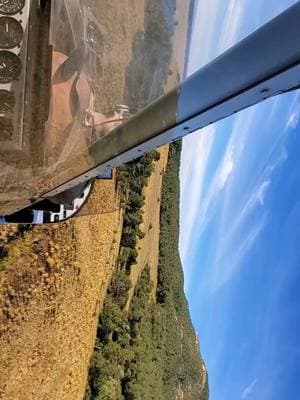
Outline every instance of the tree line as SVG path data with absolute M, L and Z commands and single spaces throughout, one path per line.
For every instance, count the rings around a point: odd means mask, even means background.
M 135 288 L 129 311 L 124 310 L 131 284 L 128 275 L 132 259 L 124 257 L 124 248 L 133 249 L 134 241 L 129 243 L 127 233 L 133 230 L 137 238 L 140 220 L 139 213 L 143 204 L 142 189 L 151 173 L 153 161 L 158 157 L 156 154 L 148 155 L 121 168 L 118 172 L 119 183 L 122 189 L 124 205 L 124 225 L 120 255 L 119 265 L 111 281 L 104 304 L 103 311 L 99 319 L 94 351 L 90 366 L 85 400 L 174 400 L 179 389 L 183 391 L 185 400 L 208 400 L 208 380 L 202 388 L 202 363 L 183 290 L 183 274 L 178 252 L 179 216 L 179 171 L 181 144 L 171 144 L 167 169 L 163 179 L 161 206 L 161 225 L 157 296 L 156 301 L 150 301 L 151 285 L 149 266 L 145 266 L 144 270 Z

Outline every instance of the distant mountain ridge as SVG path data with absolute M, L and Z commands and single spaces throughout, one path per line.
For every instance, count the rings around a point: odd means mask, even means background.
M 168 164 L 163 181 L 161 214 L 160 250 L 157 295 L 157 302 L 169 311 L 168 341 L 170 345 L 166 352 L 172 355 L 169 360 L 169 364 L 166 368 L 166 375 L 170 372 L 169 379 L 164 380 L 170 388 L 168 399 L 172 399 L 172 390 L 176 399 L 193 400 L 206 400 L 209 396 L 208 378 L 204 362 L 201 357 L 198 338 L 194 330 L 189 313 L 188 304 L 184 294 L 184 277 L 178 248 L 179 236 L 179 175 L 181 148 L 181 142 L 177 142 L 170 145 Z

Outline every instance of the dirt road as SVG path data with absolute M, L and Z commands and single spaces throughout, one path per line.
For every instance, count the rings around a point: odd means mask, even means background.
M 143 193 L 145 197 L 145 204 L 143 207 L 143 222 L 140 226 L 141 231 L 145 233 L 144 238 L 139 240 L 137 246 L 138 252 L 137 263 L 131 267 L 130 278 L 132 283 L 132 287 L 129 291 L 128 300 L 126 306 L 127 311 L 134 293 L 134 289 L 141 274 L 146 265 L 149 265 L 150 269 L 150 276 L 153 283 L 153 287 L 151 295 L 152 299 L 155 300 L 156 294 L 159 248 L 160 220 L 161 191 L 163 175 L 167 164 L 168 154 L 168 146 L 165 146 L 159 149 L 160 155 L 160 160 L 155 163 L 154 171 L 149 179 L 148 184 L 145 188 Z

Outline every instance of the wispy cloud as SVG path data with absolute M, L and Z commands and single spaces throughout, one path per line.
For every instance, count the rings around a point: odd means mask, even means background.
M 267 196 L 272 186 L 272 178 L 277 169 L 287 160 L 287 152 L 282 141 L 276 157 L 268 163 L 262 171 L 257 181 L 254 186 L 249 185 L 243 196 L 232 214 L 232 207 L 225 206 L 225 213 L 219 221 L 220 230 L 217 235 L 218 245 L 215 252 L 211 267 L 211 291 L 214 292 L 218 290 L 232 278 L 243 263 L 243 260 L 254 246 L 257 240 L 269 221 L 266 212 L 262 213 L 263 212 Z M 235 160 L 238 177 L 233 184 L 237 184 L 243 177 L 244 173 L 241 168 L 241 163 L 238 159 Z M 259 221 L 254 218 L 255 212 L 260 209 Z M 232 197 L 232 187 L 227 185 L 226 190 Z
M 216 55 L 215 53 L 216 49 L 211 45 L 214 40 L 216 33 L 216 28 L 218 25 L 218 11 L 223 1 L 224 0 L 211 0 L 208 2 L 199 1 L 197 6 L 194 31 L 191 40 L 191 51 L 189 58 L 188 74 L 191 74 L 212 60 Z
M 230 0 L 228 5 L 225 6 L 224 0 L 210 0 L 209 2 L 203 1 L 199 2 L 196 10 L 195 25 L 191 41 L 191 52 L 189 58 L 189 63 L 188 74 L 191 74 L 224 52 L 237 42 L 241 26 L 244 9 L 244 0 Z
M 256 207 L 258 205 L 263 206 L 264 204 L 265 198 L 266 196 L 271 183 L 271 179 L 269 178 L 267 179 L 262 181 L 258 183 L 259 184 L 255 187 L 254 187 L 252 192 L 249 196 L 248 200 L 241 209 L 239 213 L 237 213 L 237 216 L 233 225 L 233 231 L 238 229 L 245 221 L 245 220 L 251 213 Z
M 267 216 L 263 215 L 258 223 L 253 224 L 246 234 L 242 235 L 241 232 L 239 240 L 235 237 L 226 245 L 220 246 L 217 252 L 215 261 L 212 269 L 211 288 L 211 292 L 214 293 L 218 291 L 222 287 L 234 276 L 241 266 L 243 260 L 253 247 L 259 236 L 267 225 Z
M 255 197 L 258 201 L 261 206 L 265 205 L 264 204 L 265 197 L 269 187 L 271 183 L 271 180 L 269 179 L 265 181 L 259 186 L 259 187 L 256 193 L 255 192 Z
M 189 200 L 181 201 L 181 212 L 184 217 L 181 221 L 181 229 L 180 248 L 182 253 L 185 253 L 192 234 L 196 218 L 199 213 L 199 207 L 202 211 L 199 219 L 204 220 L 211 203 L 212 198 L 215 197 L 215 190 L 222 190 L 226 184 L 234 168 L 233 148 L 231 153 L 226 154 L 214 180 L 210 187 L 209 193 L 206 197 L 205 203 L 203 204 L 204 181 L 206 169 L 211 151 L 213 141 L 213 137 L 216 129 L 213 125 L 202 130 L 199 136 L 192 135 L 184 140 L 182 157 L 181 178 L 181 184 L 182 192 L 189 193 Z M 225 8 L 222 0 L 212 0 L 208 2 L 199 2 L 197 8 L 197 14 L 195 20 L 195 28 L 193 33 L 188 72 L 190 74 L 204 65 L 224 51 L 233 44 L 237 37 L 240 26 L 241 12 L 242 14 L 241 0 L 230 0 L 229 6 Z M 215 41 L 216 46 L 212 46 Z
M 283 144 L 277 157 L 267 166 L 266 171 L 266 175 L 269 176 L 274 172 L 276 168 L 277 168 L 283 163 L 287 160 L 288 156 L 287 151 L 284 145 L 285 144 Z
M 184 261 L 186 277 L 185 286 L 188 291 L 193 270 L 199 267 L 191 262 L 190 254 L 192 254 L 194 243 L 200 243 L 207 228 L 218 212 L 219 213 L 215 225 L 215 233 L 216 245 L 212 257 L 209 261 L 210 267 L 207 280 L 212 282 L 210 286 L 212 293 L 219 289 L 233 277 L 243 263 L 243 260 L 255 245 L 256 241 L 268 222 L 268 215 L 261 214 L 272 184 L 272 176 L 288 157 L 285 144 L 288 137 L 283 134 L 276 134 L 270 142 L 271 144 L 263 156 L 264 164 L 257 166 L 259 174 L 255 176 L 251 171 L 254 165 L 246 163 L 252 159 L 250 150 L 252 145 L 251 141 L 253 130 L 257 129 L 264 119 L 266 108 L 254 107 L 244 113 L 239 114 L 234 121 L 230 138 L 218 167 L 213 175 L 208 178 L 207 165 L 214 142 L 210 142 L 203 153 L 205 157 L 201 165 L 202 152 L 192 153 L 187 150 L 186 157 L 191 172 L 194 169 L 193 180 L 186 179 L 184 189 L 182 193 L 181 222 L 180 250 Z M 234 192 L 244 181 L 245 189 L 241 194 L 237 203 Z M 268 113 L 273 113 L 273 109 L 278 109 L 278 102 L 276 101 L 268 107 Z M 254 216 L 259 209 L 260 215 L 260 221 L 255 220 Z M 191 271 L 187 271 L 185 259 L 189 261 Z M 194 155 L 200 166 L 194 167 Z M 198 149 L 191 142 L 188 149 Z M 214 134 L 217 141 L 219 127 Z M 198 169 L 200 174 L 198 180 Z
M 300 121 L 300 104 L 299 97 L 300 99 L 300 94 L 298 93 L 295 97 L 291 104 L 290 109 L 288 115 L 288 120 L 286 126 L 286 130 L 292 129 L 296 129 Z
M 181 214 L 182 216 L 181 221 L 180 250 L 184 258 L 189 248 L 191 236 L 195 234 L 195 226 L 197 226 L 197 236 L 201 235 L 210 221 L 213 215 L 217 198 L 219 194 L 227 185 L 231 176 L 234 172 L 235 166 L 244 150 L 244 145 L 252 123 L 255 110 L 253 108 L 246 117 L 238 116 L 235 120 L 230 141 L 218 168 L 207 184 L 206 182 L 207 172 L 207 166 L 211 153 L 214 137 L 217 133 L 217 128 L 213 125 L 201 131 L 198 137 L 195 136 L 185 139 L 182 156 L 181 179 Z M 204 187 L 205 183 L 209 186 Z
M 227 189 L 231 176 L 234 174 L 237 161 L 243 152 L 246 138 L 251 127 L 252 116 L 254 112 L 254 108 L 246 117 L 238 116 L 235 121 L 232 130 L 232 137 L 220 162 L 213 176 L 208 179 L 207 172 L 207 166 L 211 155 L 211 151 L 218 128 L 212 125 L 203 132 L 214 139 L 205 139 L 208 141 L 205 146 L 204 137 L 200 133 L 203 149 L 199 148 L 194 141 L 201 139 L 189 138 L 190 142 L 185 143 L 183 148 L 181 168 L 181 214 L 180 237 L 179 247 L 181 256 L 184 263 L 185 279 L 185 287 L 188 289 L 194 266 L 189 265 L 186 261 L 190 259 L 191 250 L 193 246 L 199 239 L 214 216 L 216 211 L 220 192 Z M 238 135 L 239 140 L 235 140 Z
M 217 186 L 219 190 L 223 189 L 225 185 L 233 171 L 234 167 L 234 161 L 233 148 L 230 148 L 228 152 L 226 154 L 221 165 L 217 174 Z
M 242 19 L 242 14 L 244 9 L 244 5 L 242 0 L 230 0 L 225 17 L 224 18 L 224 22 L 221 33 L 221 38 L 218 46 L 220 54 L 225 51 L 229 48 L 236 43 L 239 30 L 240 30 Z
M 192 135 L 185 140 L 185 145 L 182 151 L 180 178 L 181 182 L 181 214 L 185 216 L 181 220 L 181 224 L 180 228 L 181 232 L 180 241 L 180 246 L 182 253 L 186 252 L 187 247 L 190 242 L 193 230 L 194 229 L 195 217 L 199 211 L 200 204 L 203 196 L 204 186 L 204 181 L 207 167 L 216 129 L 215 126 L 209 126 L 201 131 L 196 137 Z M 185 196 L 183 201 L 182 195 Z
M 300 118 L 300 106 L 299 104 L 299 108 L 292 113 L 288 120 L 286 127 L 288 129 L 296 129 L 297 125 L 298 126 Z
M 243 391 L 241 399 L 244 400 L 250 397 L 254 390 L 257 384 L 258 380 L 256 377 Z

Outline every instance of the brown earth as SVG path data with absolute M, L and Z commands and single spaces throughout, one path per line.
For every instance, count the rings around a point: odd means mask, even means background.
M 98 317 L 106 292 L 106 288 L 113 272 L 118 251 L 122 221 L 121 210 L 117 210 L 93 216 L 84 216 L 59 225 L 40 227 L 28 232 L 21 238 L 8 243 L 9 256 L 1 261 L 0 286 L 0 398 L 5 400 L 62 399 L 79 400 L 83 398 L 86 383 L 89 361 L 94 343 Z M 111 205 L 115 203 L 115 182 L 97 182 L 94 194 L 105 209 L 109 197 Z
M 145 199 L 145 204 L 143 207 L 143 222 L 140 226 L 141 231 L 145 233 L 145 235 L 143 239 L 138 240 L 137 246 L 138 252 L 137 263 L 131 267 L 130 278 L 132 283 L 132 287 L 129 291 L 128 300 L 125 308 L 128 310 L 134 293 L 134 289 L 141 274 L 147 264 L 150 268 L 150 278 L 153 283 L 153 287 L 151 293 L 151 297 L 154 301 L 156 298 L 157 275 L 158 267 L 159 245 L 160 223 L 160 215 L 161 191 L 163 175 L 167 164 L 168 154 L 168 145 L 162 147 L 158 150 L 160 154 L 160 160 L 154 163 L 154 171 L 150 177 L 148 183 L 143 192 Z

